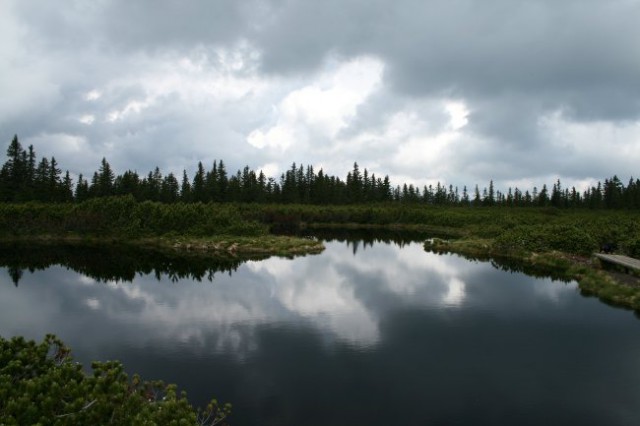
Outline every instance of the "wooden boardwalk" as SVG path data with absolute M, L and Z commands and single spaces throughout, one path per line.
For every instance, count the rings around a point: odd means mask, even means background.
M 594 256 L 600 259 L 601 261 L 621 266 L 627 269 L 627 270 L 631 269 L 635 270 L 640 271 L 640 260 L 633 258 L 621 255 L 606 254 L 600 253 L 594 253 Z

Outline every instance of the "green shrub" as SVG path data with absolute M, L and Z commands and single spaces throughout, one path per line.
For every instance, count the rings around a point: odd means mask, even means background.
M 571 225 L 536 225 L 534 226 L 519 226 L 505 231 L 495 239 L 494 248 L 505 252 L 516 251 L 542 252 L 556 250 L 569 253 L 586 254 L 590 253 L 598 247 L 596 240 L 588 233 L 584 229 Z
M 230 404 L 220 405 L 214 400 L 202 411 L 193 409 L 183 394 L 178 397 L 175 385 L 166 385 L 160 381 L 143 381 L 135 374 L 130 380 L 119 362 L 92 363 L 93 375 L 85 375 L 80 364 L 72 362 L 69 349 L 55 336 L 47 335 L 41 344 L 18 337 L 7 340 L 0 337 L 0 421 L 2 425 L 204 425 L 221 424 L 230 413 Z
M 627 251 L 629 255 L 636 258 L 640 258 L 640 239 L 638 239 L 631 241 L 627 246 Z

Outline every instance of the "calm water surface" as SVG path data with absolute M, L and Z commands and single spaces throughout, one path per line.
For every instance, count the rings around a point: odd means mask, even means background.
M 47 333 L 55 333 L 71 346 L 78 361 L 119 359 L 130 372 L 139 372 L 146 378 L 178 383 L 196 406 L 206 403 L 212 396 L 234 404 L 233 425 L 435 425 L 439 424 L 522 425 L 640 425 L 640 322 L 633 314 L 581 296 L 574 284 L 501 271 L 484 262 L 472 262 L 459 257 L 426 253 L 420 244 L 397 245 L 380 243 L 365 247 L 333 241 L 323 254 L 293 259 L 273 258 L 240 264 L 233 273 L 214 273 L 212 280 L 188 278 L 149 270 L 136 274 L 132 282 L 96 279 L 59 265 L 22 274 L 17 288 L 11 280 L 20 275 L 16 267 L 0 270 L 0 335 L 20 335 L 39 340 Z

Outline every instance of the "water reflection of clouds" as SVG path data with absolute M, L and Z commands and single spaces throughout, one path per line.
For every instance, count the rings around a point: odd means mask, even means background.
M 56 332 L 74 349 L 75 358 L 87 365 L 90 360 L 121 359 L 129 369 L 149 378 L 160 378 L 183 385 L 193 403 L 205 404 L 213 394 L 232 402 L 244 420 L 234 420 L 239 424 L 262 424 L 270 411 L 292 417 L 291 424 L 306 424 L 310 416 L 297 407 L 313 407 L 313 413 L 330 413 L 315 423 L 335 423 L 337 412 L 343 424 L 434 423 L 468 423 L 478 418 L 487 423 L 567 424 L 578 419 L 590 424 L 611 424 L 618 412 L 626 415 L 624 424 L 637 424 L 638 374 L 638 324 L 629 320 L 630 314 L 575 296 L 575 286 L 495 269 L 487 262 L 470 262 L 460 257 L 425 253 L 418 244 L 401 248 L 380 243 L 352 255 L 350 246 L 331 243 L 323 255 L 292 259 L 274 258 L 241 266 L 231 277 L 220 273 L 212 282 L 156 280 L 154 275 L 137 276 L 133 283 L 97 282 L 60 267 L 27 273 L 17 289 L 0 270 L 0 335 L 20 334 L 40 340 L 45 332 Z M 381 414 L 370 407 L 393 407 Z M 609 389 L 605 399 L 599 390 Z M 271 423 L 284 424 L 281 417 Z
M 339 265 L 341 260 L 352 262 L 350 257 L 332 255 L 330 250 L 327 257 L 298 259 L 294 261 L 274 258 L 250 264 L 249 268 L 253 273 L 262 278 L 268 277 L 268 281 L 276 283 L 273 296 L 286 310 L 295 316 L 299 316 L 309 320 L 321 329 L 329 330 L 339 338 L 351 341 L 375 341 L 378 337 L 376 323 L 371 314 L 356 297 L 353 282 L 340 273 Z
M 546 285 L 534 286 L 533 289 L 536 295 L 556 304 L 560 304 L 563 300 L 563 296 L 568 292 L 575 292 L 577 287 L 575 282 L 571 282 L 570 284 L 558 281 L 553 282 L 556 285 Z
M 138 276 L 133 283 L 112 282 L 98 283 L 91 279 L 56 268 L 30 275 L 12 295 L 0 294 L 3 318 L 13 312 L 20 321 L 38 322 L 38 328 L 54 327 L 68 333 L 78 329 L 77 322 L 100 332 L 88 337 L 94 339 L 126 339 L 132 344 L 141 345 L 150 340 L 173 341 L 195 345 L 212 345 L 211 350 L 235 353 L 254 350 L 256 327 L 273 324 L 285 324 L 310 326 L 327 337 L 362 347 L 378 344 L 381 338 L 380 325 L 388 313 L 405 308 L 432 309 L 448 309 L 462 306 L 469 296 L 467 280 L 492 268 L 453 256 L 441 256 L 425 252 L 419 244 L 410 244 L 402 248 L 387 244 L 377 244 L 353 255 L 350 247 L 340 243 L 330 243 L 322 255 L 292 259 L 276 258 L 249 262 L 241 266 L 233 276 L 220 275 L 212 282 L 199 282 L 188 280 L 158 282 L 153 275 Z M 13 334 L 21 328 L 0 326 L 2 334 Z M 35 284 L 37 280 L 52 281 L 56 285 L 44 287 Z M 560 298 L 560 293 L 553 289 L 548 291 L 550 297 Z M 43 307 L 33 314 L 33 305 Z

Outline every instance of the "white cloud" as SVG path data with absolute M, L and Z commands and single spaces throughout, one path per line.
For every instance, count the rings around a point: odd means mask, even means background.
M 96 298 L 88 298 L 85 303 L 88 307 L 93 310 L 98 310 L 100 307 L 100 301 Z
M 264 148 L 274 148 L 282 152 L 283 152 L 295 144 L 298 139 L 295 130 L 285 125 L 277 125 L 267 130 L 268 131 L 256 130 L 252 131 L 247 138 L 247 142 L 257 148 L 263 149 Z
M 569 178 L 563 179 L 565 187 L 574 186 L 583 189 L 594 185 L 596 181 L 616 175 L 623 180 L 630 178 L 633 172 L 637 178 L 636 168 L 640 153 L 640 121 L 630 121 L 622 123 L 614 123 L 606 121 L 576 121 L 569 118 L 561 111 L 556 111 L 540 118 L 539 125 L 541 131 L 549 142 L 549 161 L 561 167 L 555 175 L 554 180 L 561 177 L 562 172 L 571 171 Z M 629 171 L 630 175 L 620 174 L 624 170 Z
M 449 125 L 452 131 L 457 131 L 461 129 L 467 125 L 469 120 L 468 119 L 469 111 L 464 103 L 460 102 L 450 102 L 445 105 L 445 110 L 449 113 L 450 117 Z
M 84 99 L 88 101 L 94 101 L 99 99 L 102 95 L 102 93 L 98 90 L 95 89 L 90 91 L 85 94 Z
M 95 116 L 91 114 L 86 114 L 82 116 L 77 120 L 80 122 L 87 125 L 91 125 L 95 120 Z
M 85 137 L 64 133 L 44 133 L 24 140 L 23 141 L 25 145 L 32 145 L 36 148 L 36 153 L 42 156 L 50 157 L 53 155 L 69 156 L 86 155 L 90 147 L 90 143 Z M 93 159 L 98 157 L 91 156 Z
M 333 64 L 325 71 L 304 86 L 290 92 L 280 101 L 275 109 L 275 124 L 253 130 L 247 137 L 247 142 L 258 148 L 274 148 L 281 152 L 285 151 L 295 145 L 299 148 L 308 146 L 318 139 L 328 141 L 332 141 L 342 129 L 346 127 L 355 116 L 358 108 L 380 85 L 384 68 L 382 62 L 374 58 L 360 57 L 347 62 Z

